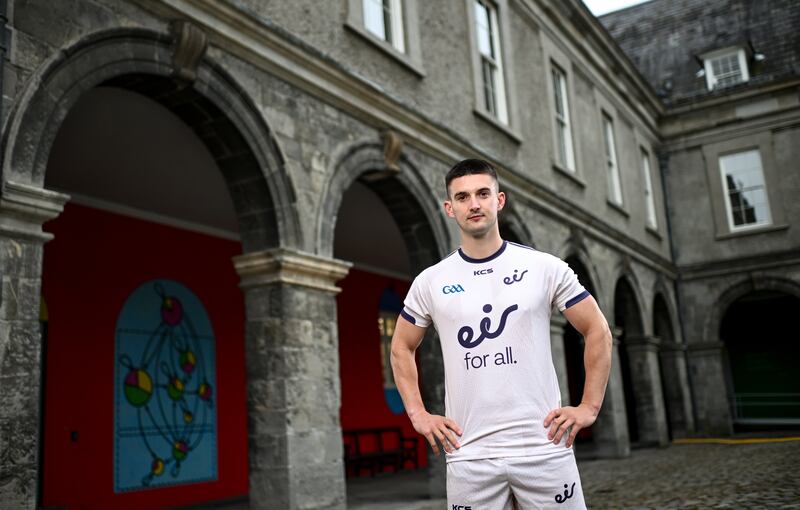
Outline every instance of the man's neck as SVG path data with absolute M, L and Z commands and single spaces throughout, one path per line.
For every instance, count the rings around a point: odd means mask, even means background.
M 481 259 L 486 258 L 494 254 L 501 248 L 503 241 L 499 234 L 496 230 L 483 237 L 478 238 L 470 236 L 466 236 L 462 234 L 461 243 L 461 249 L 464 254 L 473 259 Z

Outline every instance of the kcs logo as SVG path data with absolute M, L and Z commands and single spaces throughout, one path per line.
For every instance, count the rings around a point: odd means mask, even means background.
M 493 269 L 491 268 L 486 268 L 488 269 L 476 270 L 475 269 L 474 274 L 475 276 L 482 275 L 491 274 L 493 271 Z
M 466 506 L 453 504 L 452 506 L 452 510 L 472 510 L 472 507 L 470 506 Z

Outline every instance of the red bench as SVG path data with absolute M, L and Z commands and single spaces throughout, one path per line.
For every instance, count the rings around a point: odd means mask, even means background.
M 401 428 L 397 427 L 385 428 L 357 429 L 343 431 L 344 457 L 346 472 L 347 476 L 361 476 L 361 472 L 368 471 L 371 477 L 384 472 L 389 468 L 394 472 L 400 471 L 410 464 L 414 469 L 418 468 L 417 437 L 404 437 Z

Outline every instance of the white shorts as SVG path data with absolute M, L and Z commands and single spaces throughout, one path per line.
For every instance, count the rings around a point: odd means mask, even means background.
M 448 510 L 512 510 L 557 509 L 586 510 L 579 474 L 572 449 L 565 449 L 564 453 L 540 457 L 517 457 L 451 462 L 447 464 L 447 490 Z

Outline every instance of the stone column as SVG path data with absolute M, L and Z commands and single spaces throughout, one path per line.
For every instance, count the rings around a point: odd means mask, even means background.
M 635 409 L 639 430 L 639 440 L 645 444 L 654 444 L 665 447 L 669 440 L 658 356 L 659 341 L 653 336 L 629 336 L 625 340 L 630 366 L 636 409 Z
M 33 186 L 5 181 L 0 198 L 0 276 L 2 283 L 0 294 L 0 508 L 33 509 L 37 507 L 39 472 L 41 381 L 41 334 L 39 318 L 43 244 L 53 236 L 42 231 L 42 223 L 60 215 L 68 196 Z
M 733 431 L 732 418 L 729 405 L 729 395 L 724 373 L 723 348 L 723 342 L 710 342 L 688 345 L 688 359 L 689 375 L 695 392 L 696 428 L 699 434 L 708 436 L 719 435 L 731 435 Z
M 347 274 L 351 264 L 286 249 L 274 249 L 235 257 L 234 262 L 245 296 L 247 319 L 246 355 L 248 396 L 250 488 L 250 509 L 345 509 L 346 502 L 342 438 L 339 415 L 341 398 L 340 392 L 338 338 L 335 295 L 341 290 L 333 284 Z
M 567 324 L 567 319 L 559 313 L 555 313 L 551 315 L 550 326 L 550 332 L 551 352 L 553 363 L 557 376 L 560 390 L 562 406 L 569 405 L 578 405 L 580 402 L 570 402 L 567 368 L 564 340 L 564 329 Z
M 421 392 L 426 410 L 431 414 L 445 415 L 445 378 L 441 347 L 438 335 L 433 327 L 429 327 L 420 348 L 420 372 Z M 444 453 L 434 456 L 429 446 L 426 446 L 428 457 L 428 490 L 430 498 L 446 498 L 446 462 Z M 426 438 L 419 436 L 420 440 L 427 444 Z
M 622 458 L 630 455 L 630 442 L 628 430 L 621 368 L 618 355 L 619 343 L 618 337 L 620 333 L 620 329 L 613 329 L 612 363 L 610 374 L 603 405 L 592 430 L 595 444 L 595 455 L 599 458 Z
M 686 349 L 684 345 L 673 342 L 661 344 L 660 353 L 660 359 L 663 377 L 663 388 L 666 402 L 668 418 L 673 438 L 679 438 L 688 437 L 694 433 L 695 427 L 690 386 L 689 385 L 686 358 Z

